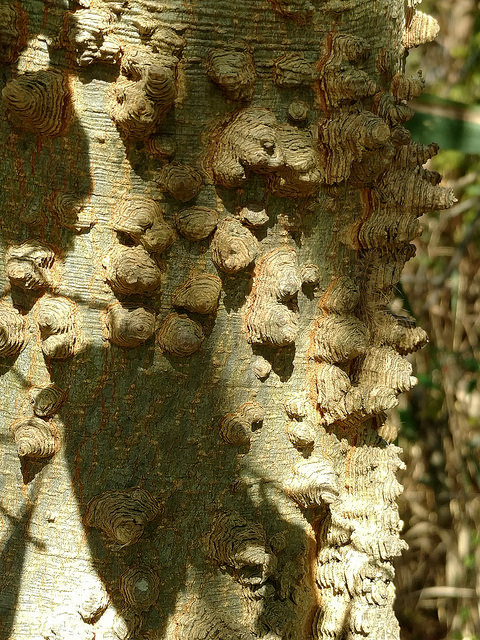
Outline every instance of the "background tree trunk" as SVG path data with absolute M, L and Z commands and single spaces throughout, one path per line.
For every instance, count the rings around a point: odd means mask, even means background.
M 1 612 L 3 637 L 13 640 L 44 638 L 162 638 L 203 639 L 398 638 L 391 559 L 401 552 L 395 471 L 402 463 L 385 413 L 414 381 L 404 355 L 424 344 L 425 336 L 409 317 L 392 315 L 386 307 L 418 230 L 417 217 L 427 210 L 449 206 L 453 198 L 422 165 L 436 149 L 413 144 L 401 124 L 411 115 L 405 101 L 421 92 L 422 79 L 402 76 L 404 49 L 435 37 L 435 21 L 398 2 L 267 0 L 184 2 L 51 2 L 2 3 L 1 54 L 4 62 L 1 124 L 2 238 L 4 249 L 1 362 L 3 451 Z

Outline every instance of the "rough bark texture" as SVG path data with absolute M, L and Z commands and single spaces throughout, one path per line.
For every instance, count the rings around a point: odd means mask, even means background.
M 1 502 L 2 567 L 0 605 L 2 635 L 12 640 L 149 638 L 158 640 L 399 638 L 392 607 L 394 595 L 392 559 L 401 552 L 395 471 L 402 464 L 385 413 L 415 381 L 404 357 L 427 340 L 409 317 L 392 315 L 386 307 L 418 230 L 417 217 L 427 210 L 449 206 L 453 197 L 421 166 L 436 149 L 416 146 L 402 125 L 411 113 L 406 101 L 421 91 L 422 79 L 402 76 L 404 49 L 435 37 L 435 22 L 399 0 L 302 0 L 120 1 L 42 2 L 31 0 L 0 5 L 2 74 L 1 179 L 3 185 L 1 227 L 6 267 L 1 272 L 2 467 L 5 471 Z

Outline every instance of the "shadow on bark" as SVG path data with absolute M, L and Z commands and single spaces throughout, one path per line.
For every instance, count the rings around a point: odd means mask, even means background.
M 40 485 L 36 485 L 34 498 L 24 506 L 20 516 L 13 516 L 4 506 L 0 505 L 0 516 L 9 522 L 10 534 L 3 544 L 0 554 L 0 566 L 2 570 L 0 574 L 0 640 L 7 640 L 11 637 L 16 613 L 19 594 L 22 578 L 22 570 L 24 565 L 27 543 L 32 543 L 37 549 L 44 549 L 45 545 L 28 534 L 31 519 L 35 508 L 35 499 L 40 490 Z
M 32 239 L 44 242 L 54 250 L 57 258 L 63 259 L 74 247 L 76 215 L 90 194 L 92 187 L 90 173 L 88 140 L 78 119 L 71 112 L 68 133 L 57 137 L 42 139 L 32 133 L 19 131 L 7 124 L 0 135 L 0 183 L 2 187 L 2 198 L 0 204 L 0 240 L 2 255 L 11 246 Z M 20 465 L 24 483 L 23 492 L 20 484 L 17 491 L 23 495 L 18 498 L 20 515 L 14 515 L 0 505 L 1 516 L 8 524 L 0 558 L 0 639 L 6 640 L 12 636 L 28 543 L 33 544 L 38 549 L 45 551 L 46 545 L 29 534 L 32 518 L 43 483 L 42 469 L 47 463 L 23 460 L 19 463 L 10 434 L 7 430 L 5 455 L 14 459 L 13 466 Z M 1 297 L 7 302 L 11 302 L 23 315 L 27 315 L 44 291 L 26 291 L 10 285 L 4 274 L 4 285 Z M 26 396 L 29 373 L 21 354 L 1 361 L 0 376 L 10 370 L 17 379 L 19 393 Z M 52 194 L 68 194 L 71 209 L 68 228 L 52 210 Z M 8 81 L 20 74 L 16 64 L 2 66 L 0 73 L 0 92 Z M 58 34 L 64 17 L 61 12 L 53 11 L 48 14 L 49 30 Z M 45 24 L 38 23 L 32 13 L 29 17 L 29 41 L 42 34 Z M 33 327 L 26 350 L 40 350 Z M 58 62 L 64 68 L 63 52 L 52 51 L 51 64 Z M 47 12 L 37 17 L 47 22 Z M 5 405 L 6 415 L 10 415 L 12 408 Z M 30 325 L 33 326 L 33 319 L 30 315 Z M 5 119 L 5 108 L 1 113 Z M 20 479 L 20 472 L 14 477 Z
M 158 574 L 161 584 L 159 601 L 144 617 L 144 629 L 154 629 L 158 637 L 165 637 L 170 616 L 176 611 L 179 600 L 193 599 L 201 620 L 216 599 L 209 624 L 229 625 L 249 638 L 254 636 L 238 622 L 243 614 L 239 593 L 246 593 L 258 618 L 253 627 L 264 630 L 278 626 L 283 602 L 287 618 L 292 605 L 287 592 L 280 594 L 279 577 L 273 576 L 260 586 L 269 593 L 268 602 L 262 605 L 258 588 L 238 584 L 238 575 L 229 577 L 229 566 L 219 567 L 206 551 L 212 519 L 220 512 L 239 512 L 249 521 L 262 523 L 267 535 L 267 546 L 271 547 L 270 537 L 280 535 L 288 540 L 290 561 L 305 544 L 303 531 L 283 519 L 265 488 L 270 481 L 264 478 L 255 479 L 261 495 L 260 504 L 253 504 L 246 484 L 238 476 L 238 450 L 223 443 L 218 434 L 218 423 L 225 410 L 231 409 L 231 402 L 212 381 L 217 373 L 210 354 L 203 352 L 185 360 L 171 357 L 160 362 L 151 343 L 131 350 L 110 346 L 102 350 L 90 345 L 74 359 L 51 367 L 52 381 L 69 391 L 69 400 L 60 413 L 65 429 L 64 450 L 82 515 L 90 499 L 105 491 L 140 486 L 155 496 L 163 506 L 163 513 L 148 525 L 138 543 L 113 550 L 98 529 L 86 528 L 94 565 L 106 588 L 117 611 L 123 611 L 125 603 L 118 589 L 118 577 L 129 567 L 149 567 Z M 189 638 L 186 625 L 183 637 Z
M 140 541 L 125 548 L 110 549 L 98 529 L 87 528 L 86 535 L 94 566 L 117 610 L 121 611 L 126 607 L 118 587 L 118 576 L 133 565 L 153 568 L 160 578 L 160 595 L 157 603 L 144 617 L 143 630 L 154 630 L 158 638 L 165 636 L 169 622 L 179 603 L 193 602 L 192 608 L 200 613 L 183 622 L 182 639 L 197 638 L 196 621 L 205 617 L 207 628 L 227 632 L 226 639 L 249 640 L 271 632 L 285 640 L 299 636 L 284 634 L 295 609 L 293 586 L 302 578 L 298 560 L 307 545 L 303 529 L 284 518 L 272 498 L 272 480 L 250 469 L 251 484 L 239 475 L 239 451 L 221 442 L 217 426 L 224 413 L 234 409 L 225 376 L 222 380 L 207 348 L 187 359 L 161 358 L 151 342 L 131 350 L 89 343 L 88 335 L 83 348 L 73 359 L 48 363 L 51 382 L 68 391 L 68 399 L 57 414 L 64 426 L 63 450 L 81 515 L 92 498 L 106 491 L 141 486 L 155 496 L 163 506 L 163 513 L 148 525 Z M 75 234 L 50 215 L 49 199 L 54 191 L 75 195 L 76 204 L 84 204 L 92 189 L 88 141 L 79 122 L 74 119 L 67 135 L 37 145 L 36 136 L 26 133 L 19 136 L 7 128 L 7 138 L 0 140 L 4 150 L 1 164 L 7 210 L 0 218 L 0 228 L 4 248 L 34 237 L 51 244 L 62 258 L 73 249 Z M 249 522 L 260 523 L 265 532 L 267 549 L 277 557 L 278 569 L 261 583 L 213 560 L 207 553 L 207 537 L 216 513 L 237 511 Z M 34 508 L 30 506 L 15 523 L 5 544 L 6 556 L 14 565 L 2 575 L 9 581 L 5 639 L 10 637 L 20 586 L 28 526 Z M 251 288 L 251 274 L 244 273 L 231 286 L 227 277 L 223 278 L 226 294 L 225 309 L 238 312 Z M 294 347 L 262 351 L 281 380 L 288 380 L 293 370 Z M 13 297 L 15 304 L 28 313 L 38 296 L 7 288 L 3 295 Z M 133 170 L 142 175 L 139 152 L 133 146 L 128 153 Z M 246 202 L 234 202 L 232 194 L 224 192 L 226 205 L 234 209 Z M 39 492 L 43 477 L 41 472 L 31 482 L 34 492 Z M 99 308 L 96 302 L 75 299 L 80 307 Z M 248 628 L 241 622 L 246 606 L 253 624 Z M 22 212 L 8 211 L 9 203 L 22 203 Z M 256 201 L 262 196 L 263 188 L 254 193 Z M 29 348 L 40 348 L 33 337 Z M 244 387 L 256 387 L 251 380 Z M 255 501 L 250 494 L 254 485 Z

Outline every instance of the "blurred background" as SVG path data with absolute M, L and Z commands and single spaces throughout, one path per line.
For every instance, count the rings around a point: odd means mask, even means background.
M 451 209 L 423 216 L 423 236 L 417 240 L 417 257 L 407 263 L 398 293 L 403 305 L 429 334 L 430 344 L 414 356 L 414 368 L 419 384 L 401 403 L 398 413 L 393 418 L 399 425 L 398 444 L 403 447 L 407 468 L 402 479 L 405 490 L 401 498 L 401 515 L 405 523 L 404 536 L 410 548 L 397 563 L 397 611 L 405 640 L 480 640 L 480 13 L 478 0 L 424 0 L 419 9 L 436 17 L 441 29 L 436 41 L 410 51 L 407 61 L 407 75 L 422 69 L 426 82 L 426 93 L 414 104 L 417 114 L 409 124 L 413 138 L 422 143 L 439 142 L 442 151 L 426 166 L 443 174 L 443 183 L 454 188 L 458 201 Z

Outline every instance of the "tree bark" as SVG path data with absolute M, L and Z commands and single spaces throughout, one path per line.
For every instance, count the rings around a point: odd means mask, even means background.
M 226 639 L 399 638 L 392 607 L 394 595 L 392 559 L 401 553 L 395 470 L 402 465 L 386 413 L 415 381 L 405 356 L 427 340 L 411 318 L 390 313 L 387 306 L 418 231 L 417 217 L 426 211 L 449 206 L 454 198 L 422 165 L 436 150 L 414 144 L 402 124 L 411 114 L 406 102 L 421 91 L 423 80 L 402 75 L 405 49 L 435 37 L 436 22 L 399 0 L 314 2 L 291 0 L 125 2 L 84 0 L 78 3 L 29 1 L 1 4 L 0 52 L 3 62 L 1 149 L 3 271 L 1 368 L 3 445 L 1 630 L 9 640 L 143 638 L 201 640 Z

